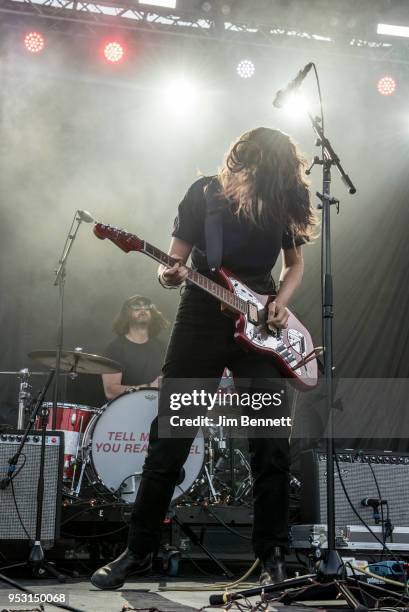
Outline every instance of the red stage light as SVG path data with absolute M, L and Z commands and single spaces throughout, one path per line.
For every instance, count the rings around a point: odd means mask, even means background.
M 115 41 L 111 41 L 106 44 L 104 48 L 104 55 L 107 61 L 115 63 L 122 61 L 124 57 L 124 48 L 119 42 Z
M 42 51 L 45 45 L 45 40 L 41 33 L 35 32 L 31 32 L 26 35 L 24 39 L 24 43 L 26 50 L 32 53 L 38 53 Z
M 396 88 L 396 83 L 395 81 L 392 77 L 386 76 L 379 79 L 377 87 L 378 91 L 381 95 L 387 96 L 393 94 Z

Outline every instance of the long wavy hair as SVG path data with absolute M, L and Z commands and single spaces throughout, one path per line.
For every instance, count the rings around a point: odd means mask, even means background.
M 317 224 L 317 217 L 312 207 L 309 190 L 309 184 L 305 177 L 306 160 L 297 146 L 290 136 L 279 130 L 261 127 L 244 133 L 232 144 L 225 157 L 224 164 L 217 175 L 222 188 L 222 195 L 235 203 L 237 215 L 243 215 L 256 224 L 265 227 L 272 222 L 279 222 L 289 229 L 295 238 L 301 236 L 307 241 L 314 237 L 314 229 Z
M 144 301 L 152 305 L 150 310 L 151 314 L 151 319 L 149 327 L 149 337 L 151 338 L 157 336 L 162 331 L 166 329 L 169 325 L 169 323 L 162 313 L 158 311 L 155 305 L 151 303 L 150 299 L 140 295 L 134 295 L 125 300 L 118 314 L 115 318 L 113 324 L 113 330 L 118 336 L 122 336 L 128 333 L 132 319 L 132 312 L 131 305 L 138 302 Z

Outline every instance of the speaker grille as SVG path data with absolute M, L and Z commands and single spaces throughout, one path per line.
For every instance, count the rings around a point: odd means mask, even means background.
M 16 508 L 17 504 L 21 520 L 31 539 L 35 539 L 37 509 L 37 490 L 40 466 L 41 440 L 35 441 L 31 435 L 25 445 L 17 465 L 17 471 L 23 466 L 21 470 L 13 480 L 13 485 L 16 503 L 13 498 L 13 491 L 11 485 L 4 489 L 0 489 L 0 540 L 28 540 L 27 536 L 19 520 Z M 44 477 L 44 493 L 42 519 L 41 539 L 45 543 L 53 542 L 56 537 L 61 504 L 61 480 L 63 456 L 62 452 L 63 446 L 60 432 L 51 435 L 47 432 L 45 452 Z M 8 433 L 0 436 L 0 479 L 7 477 L 8 461 L 17 451 L 19 444 L 16 440 L 16 433 L 21 435 L 22 432 Z
M 373 508 L 361 506 L 361 501 L 365 498 L 379 499 L 379 494 L 372 471 L 373 470 L 378 483 L 382 499 L 388 501 L 389 515 L 393 525 L 409 526 L 409 455 L 377 452 L 363 455 L 341 453 L 337 454 L 340 471 L 344 485 L 352 503 L 362 518 L 370 525 L 374 525 Z M 326 487 L 327 481 L 326 454 L 314 450 L 310 459 L 313 463 L 313 469 L 309 471 L 315 481 L 309 485 L 307 480 L 303 479 L 303 520 L 314 523 L 327 524 L 327 502 Z M 336 465 L 334 469 L 335 495 L 335 520 L 336 526 L 342 527 L 361 523 L 353 511 L 344 493 Z M 385 519 L 387 514 L 387 508 L 384 504 L 383 509 Z M 311 495 L 313 489 L 315 494 Z

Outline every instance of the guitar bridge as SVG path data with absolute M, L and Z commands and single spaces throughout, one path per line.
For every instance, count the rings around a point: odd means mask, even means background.
M 259 314 L 257 306 L 253 303 L 248 301 L 247 306 L 247 313 L 248 321 L 253 324 L 255 325 L 259 325 Z

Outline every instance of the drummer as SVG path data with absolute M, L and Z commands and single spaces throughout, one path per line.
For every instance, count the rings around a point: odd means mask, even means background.
M 168 322 L 149 298 L 138 295 L 134 295 L 125 300 L 113 324 L 113 330 L 117 337 L 109 344 L 104 353 L 105 356 L 119 363 L 122 367 L 122 372 L 102 375 L 105 397 L 110 400 L 126 392 L 143 387 L 150 387 L 157 388 L 165 350 L 165 346 L 157 338 L 158 334 L 168 326 Z

